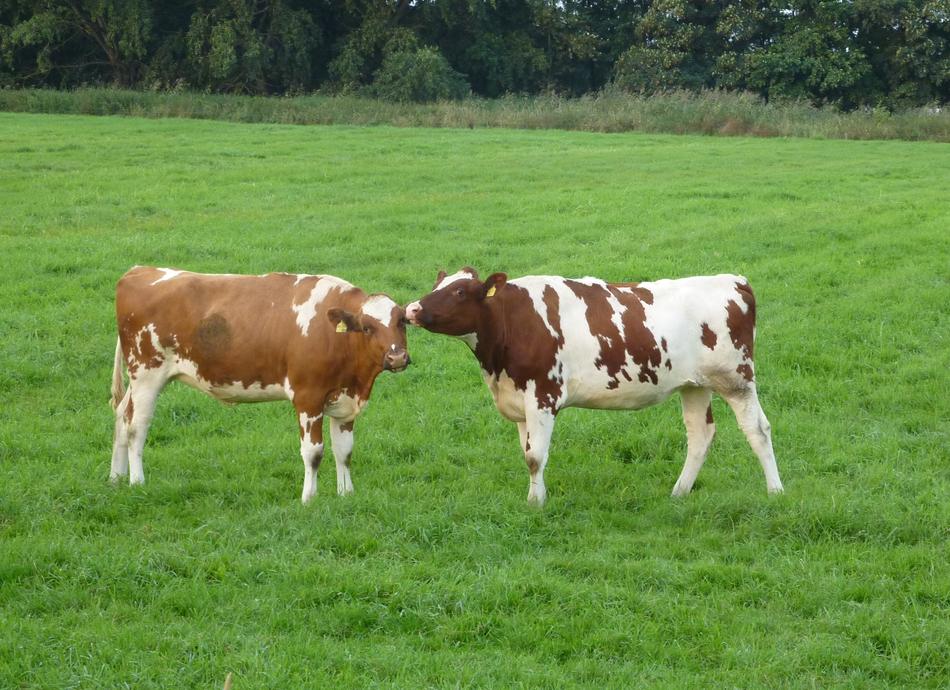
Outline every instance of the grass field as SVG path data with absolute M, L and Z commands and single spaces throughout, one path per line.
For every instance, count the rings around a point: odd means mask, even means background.
M 0 114 L 0 688 L 216 688 L 232 670 L 236 688 L 367 687 L 945 687 L 950 681 L 950 397 L 950 288 L 950 148 L 947 144 L 589 134 L 545 131 L 303 127 L 175 120 Z M 686 443 L 677 399 L 640 413 L 567 410 L 557 425 L 547 477 L 549 498 L 543 511 L 526 506 L 527 478 L 514 427 L 495 412 L 471 355 L 462 344 L 418 330 L 409 332 L 414 364 L 402 375 L 383 374 L 356 429 L 352 498 L 336 497 L 333 462 L 324 461 L 318 498 L 304 508 L 295 419 L 289 404 L 225 407 L 175 383 L 162 394 L 145 454 L 145 487 L 108 485 L 112 422 L 108 398 L 114 343 L 113 287 L 120 274 L 137 262 L 216 272 L 331 272 L 405 303 L 429 290 L 438 269 L 470 263 L 481 269 L 635 280 L 729 271 L 748 275 L 760 301 L 756 369 L 787 493 L 767 498 L 762 471 L 723 403 L 714 402 L 719 432 L 694 493 L 680 501 L 668 497 L 682 464 Z

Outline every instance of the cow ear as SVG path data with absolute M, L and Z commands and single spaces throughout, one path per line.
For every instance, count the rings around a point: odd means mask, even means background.
M 342 333 L 352 331 L 361 332 L 361 326 L 357 318 L 350 312 L 340 308 L 332 308 L 327 311 L 328 320 L 335 326 L 335 332 Z
M 437 278 L 432 288 L 434 291 L 437 287 L 446 276 L 448 274 L 443 270 L 439 270 Z
M 494 296 L 498 290 L 502 288 L 507 282 L 507 275 L 504 273 L 494 273 L 487 278 L 482 287 L 483 292 L 482 293 L 483 298 L 489 298 Z

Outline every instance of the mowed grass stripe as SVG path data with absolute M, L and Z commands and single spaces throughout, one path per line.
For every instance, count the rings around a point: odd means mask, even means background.
M 236 687 L 340 687 L 944 686 L 950 676 L 948 548 L 948 250 L 950 159 L 947 144 L 687 137 L 626 134 L 247 125 L 213 122 L 0 114 L 0 410 L 0 687 L 215 687 L 233 670 Z M 106 484 L 113 429 L 108 397 L 114 343 L 113 288 L 119 275 L 136 262 L 215 272 L 330 272 L 405 303 L 428 291 L 439 267 L 636 280 L 724 272 L 748 275 L 760 303 L 756 357 L 760 396 L 770 420 L 786 496 L 767 498 L 761 471 L 725 404 L 715 401 L 718 434 L 692 496 L 676 502 L 668 497 L 686 451 L 678 400 L 641 412 L 565 411 L 554 435 L 548 476 L 549 503 L 541 512 L 526 507 L 527 477 L 514 426 L 498 416 L 465 345 L 416 329 L 409 333 L 414 365 L 399 375 L 383 374 L 356 429 L 353 498 L 336 497 L 332 462 L 325 462 L 315 504 L 299 506 L 301 471 L 293 412 L 288 404 L 226 407 L 174 383 L 161 395 L 145 454 L 146 486 L 132 490 Z

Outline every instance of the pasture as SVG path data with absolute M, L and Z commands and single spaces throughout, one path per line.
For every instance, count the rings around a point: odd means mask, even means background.
M 235 689 L 315 687 L 945 687 L 950 680 L 950 401 L 950 288 L 950 146 L 936 143 L 826 141 L 538 131 L 316 127 L 0 113 L 0 687 L 218 687 L 232 670 Z M 303 471 L 290 403 L 227 407 L 175 383 L 160 398 L 145 453 L 146 485 L 132 489 L 107 483 L 113 422 L 108 400 L 115 336 L 113 292 L 116 279 L 134 263 L 215 272 L 329 272 L 405 303 L 427 292 L 441 267 L 633 280 L 735 271 L 749 277 L 759 303 L 756 374 L 787 493 L 768 498 L 760 467 L 724 403 L 713 402 L 719 432 L 691 496 L 669 498 L 687 447 L 677 399 L 641 412 L 567 411 L 558 419 L 547 472 L 548 504 L 540 511 L 526 505 L 527 477 L 514 426 L 497 415 L 471 354 L 461 343 L 414 328 L 408 335 L 414 364 L 401 374 L 383 373 L 356 428 L 352 498 L 336 496 L 333 462 L 323 461 L 318 495 L 308 507 L 298 501 Z

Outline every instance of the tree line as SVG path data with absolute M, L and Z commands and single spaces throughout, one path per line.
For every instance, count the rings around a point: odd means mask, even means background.
M 0 5 L 0 87 L 70 87 L 105 83 L 130 88 L 253 94 L 343 93 L 412 101 L 481 96 L 552 93 L 574 96 L 610 89 L 649 94 L 657 91 L 719 89 L 750 91 L 768 99 L 802 99 L 849 109 L 863 106 L 901 108 L 950 101 L 950 0 L 495 0 L 60 0 L 1 0 Z

